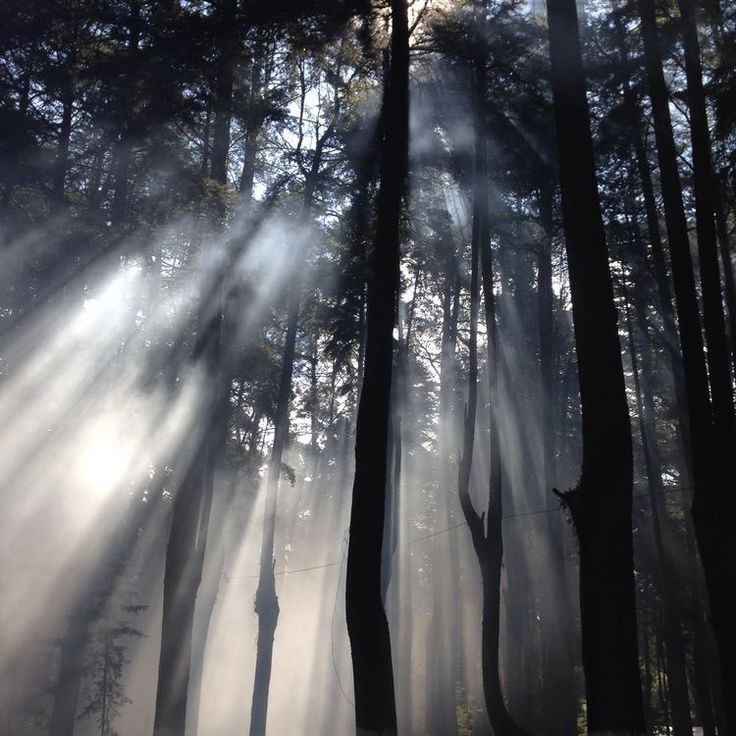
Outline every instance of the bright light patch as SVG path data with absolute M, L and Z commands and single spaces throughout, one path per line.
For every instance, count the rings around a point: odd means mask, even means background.
M 130 455 L 130 450 L 107 422 L 103 420 L 92 423 L 93 425 L 85 434 L 84 442 L 80 453 L 77 470 L 78 476 L 92 492 L 107 493 L 125 480 L 126 471 L 129 467 Z

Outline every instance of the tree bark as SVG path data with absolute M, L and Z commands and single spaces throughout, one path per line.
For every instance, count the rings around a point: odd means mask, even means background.
M 222 42 L 217 65 L 217 71 L 214 86 L 214 110 L 215 114 L 210 162 L 210 177 L 223 184 L 227 182 L 227 167 L 230 142 L 230 131 L 237 35 L 236 37 L 237 4 L 236 0 L 220 0 L 215 11 L 220 13 L 221 26 L 220 35 Z
M 736 512 L 727 465 L 733 446 L 733 403 L 724 383 L 724 372 L 728 375 L 728 362 L 724 358 L 720 333 L 723 329 L 723 317 L 714 278 L 718 278 L 708 251 L 713 219 L 713 208 L 708 203 L 708 192 L 711 182 L 707 175 L 709 164 L 707 118 L 703 120 L 704 107 L 699 110 L 702 84 L 690 58 L 688 77 L 688 95 L 691 105 L 693 145 L 697 139 L 699 166 L 693 165 L 696 183 L 696 216 L 704 293 L 704 308 L 707 312 L 706 335 L 709 339 L 709 362 L 712 366 L 712 406 L 710 395 L 695 283 L 665 81 L 657 33 L 655 9 L 651 0 L 638 0 L 648 82 L 652 106 L 668 237 L 671 256 L 690 422 L 694 489 L 692 511 L 693 522 L 708 592 L 710 613 L 719 653 L 723 691 L 726 696 L 736 689 L 736 638 L 731 623 L 736 617 L 736 571 L 730 562 L 736 554 L 731 530 Z M 729 727 L 734 728 L 736 700 L 725 697 Z M 698 51 L 692 39 L 693 28 L 686 28 L 687 58 Z M 686 26 L 693 21 L 686 16 Z
M 127 212 L 129 171 L 133 158 L 131 127 L 131 111 L 134 95 L 134 81 L 132 77 L 136 69 L 135 61 L 139 51 L 140 27 L 140 5 L 134 0 L 131 4 L 131 10 L 127 52 L 128 60 L 123 72 L 124 80 L 118 93 L 119 113 L 121 124 L 118 139 L 113 147 L 114 186 L 110 217 L 113 228 L 120 228 L 125 221 Z
M 192 639 L 196 601 L 202 575 L 212 499 L 215 470 L 224 448 L 229 404 L 229 385 L 222 362 L 224 311 L 227 294 L 229 255 L 226 248 L 213 271 L 203 273 L 200 287 L 196 339 L 192 359 L 201 365 L 206 375 L 202 430 L 193 447 L 183 480 L 174 498 L 172 517 L 166 552 L 164 576 L 162 631 L 153 736 L 185 736 L 189 684 L 192 662 Z M 232 40 L 235 3 L 231 0 L 223 0 L 223 26 L 229 18 L 223 41 L 215 93 L 215 113 L 220 122 L 217 160 L 213 146 L 212 173 L 223 186 L 227 183 L 227 160 L 232 89 Z M 214 230 L 221 221 L 224 213 L 219 203 L 211 207 L 210 224 Z
M 719 249 L 723 272 L 728 318 L 728 332 L 732 369 L 736 376 L 736 284 L 731 256 L 731 244 L 727 225 L 726 212 L 726 201 L 728 189 L 727 176 L 719 176 L 715 198 L 715 212 Z
M 484 697 L 490 722 L 496 736 L 524 736 L 526 732 L 520 728 L 508 711 L 501 687 L 499 662 L 501 598 L 501 575 L 503 559 L 502 505 L 503 483 L 498 404 L 500 396 L 499 387 L 499 368 L 492 254 L 490 241 L 488 173 L 484 118 L 486 76 L 485 61 L 477 57 L 475 68 L 476 113 L 473 227 L 476 240 L 475 248 L 480 260 L 487 339 L 487 367 L 490 415 L 489 490 L 485 529 L 481 530 L 484 536 L 473 535 L 473 544 L 480 567 L 482 587 L 481 655 Z
M 298 254 L 294 279 L 290 286 L 287 308 L 287 325 L 274 424 L 274 439 L 269 466 L 264 511 L 258 588 L 256 593 L 254 609 L 258 618 L 258 636 L 256 650 L 256 662 L 251 709 L 250 736 L 261 736 L 265 735 L 273 652 L 273 645 L 279 614 L 279 605 L 276 593 L 274 571 L 275 562 L 274 553 L 276 511 L 283 454 L 288 444 L 289 424 L 289 406 L 304 274 L 307 263 L 308 247 L 303 247 L 302 252 Z M 334 127 L 334 120 L 316 143 L 311 165 L 305 179 L 302 208 L 302 219 L 306 224 L 311 211 L 322 162 L 324 147 Z
M 598 195 L 594 156 L 575 0 L 547 0 L 549 37 L 563 220 L 570 278 L 582 413 L 583 447 L 582 475 L 577 487 L 560 496 L 570 508 L 580 547 L 580 592 L 583 666 L 585 671 L 588 733 L 644 734 L 645 729 L 639 670 L 633 569 L 632 514 L 633 471 L 631 433 L 606 241 Z
M 396 714 L 389 628 L 381 599 L 381 557 L 384 523 L 393 343 L 400 254 L 400 219 L 408 165 L 409 54 L 408 41 L 408 14 L 405 0 L 391 0 L 392 27 L 390 67 L 384 93 L 379 192 L 371 279 L 368 292 L 365 364 L 356 430 L 355 469 L 351 510 L 346 583 L 346 619 L 351 646 L 354 680 L 356 727 L 358 734 L 392 734 L 396 732 Z
M 573 635 L 573 607 L 570 600 L 570 588 L 563 546 L 563 521 L 548 513 L 546 527 L 548 532 L 550 557 L 549 563 L 550 579 L 546 586 L 548 605 L 541 613 L 543 688 L 545 695 L 544 712 L 548 713 L 548 736 L 566 736 L 575 731 L 577 714 L 574 663 L 571 654 Z M 557 461 L 555 449 L 556 406 L 554 308 L 552 278 L 553 198 L 552 180 L 541 182 L 539 197 L 539 210 L 544 240 L 539 246 L 537 277 L 537 295 L 539 338 L 539 354 L 542 391 L 544 473 L 543 478 L 546 492 L 554 486 L 557 474 Z M 546 504 L 546 493 L 543 498 Z
M 626 319 L 640 433 L 647 474 L 656 556 L 656 578 L 662 595 L 664 618 L 665 658 L 669 688 L 671 695 L 671 721 L 674 736 L 692 736 L 693 727 L 690 710 L 686 663 L 686 649 L 681 626 L 681 607 L 677 592 L 677 576 L 665 547 L 662 528 L 666 513 L 663 497 L 662 469 L 657 450 L 656 436 L 654 430 L 654 400 L 649 380 L 652 370 L 649 344 L 642 345 L 640 370 L 628 298 L 626 303 Z M 646 324 L 643 285 L 635 282 L 636 317 L 642 334 L 646 338 Z
M 453 567 L 448 567 L 455 553 L 447 548 L 453 542 L 443 539 L 433 539 L 430 554 L 432 574 L 432 602 L 427 629 L 426 648 L 425 732 L 433 736 L 451 736 L 457 733 L 453 634 L 449 612 L 456 597 L 456 589 L 451 587 L 455 595 L 448 601 L 446 585 L 454 583 Z M 454 292 L 457 288 L 457 259 L 449 228 L 442 246 L 449 252 L 446 260 L 442 296 L 443 317 L 441 343 L 438 436 L 438 478 L 436 504 L 435 529 L 444 529 L 450 522 L 447 493 L 451 485 L 452 448 L 455 440 L 454 423 L 452 414 L 456 377 L 456 342 L 453 319 Z
M 210 396 L 204 401 L 202 438 L 195 443 L 183 481 L 174 498 L 172 517 L 166 552 L 164 578 L 162 631 L 153 736 L 185 736 L 189 682 L 192 657 L 192 638 L 196 600 L 202 574 L 212 498 L 215 467 L 225 439 L 225 420 L 228 396 L 222 385 L 221 365 L 223 309 L 221 281 L 216 277 L 212 290 L 202 287 L 195 359 L 201 359 L 206 372 Z

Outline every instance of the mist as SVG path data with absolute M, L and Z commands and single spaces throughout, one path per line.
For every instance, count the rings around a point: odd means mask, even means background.
M 10 736 L 420 736 L 726 736 L 734 731 L 734 507 L 729 459 L 736 444 L 736 283 L 733 270 L 736 9 L 719 2 L 508 1 L 181 2 L 8 2 L 0 47 L 0 682 L 0 734 Z

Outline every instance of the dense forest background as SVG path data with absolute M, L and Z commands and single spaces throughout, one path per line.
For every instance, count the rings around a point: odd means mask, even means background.
M 527 736 L 736 734 L 736 521 L 734 385 L 736 362 L 736 292 L 732 246 L 736 233 L 736 3 L 720 0 L 479 0 L 3 0 L 0 40 L 0 733 L 10 736 L 174 736 L 398 734 Z

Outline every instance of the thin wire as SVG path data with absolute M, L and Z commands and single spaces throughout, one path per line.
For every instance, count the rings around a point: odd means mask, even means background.
M 328 562 L 323 564 L 279 571 L 273 574 L 277 575 L 288 575 L 327 568 L 344 564 L 344 553 L 342 560 Z M 402 546 L 408 546 L 468 525 L 463 521 L 450 526 L 410 540 Z M 561 511 L 561 506 L 504 514 L 501 519 L 522 517 Z M 639 494 L 633 494 L 633 499 L 638 499 L 691 490 L 693 486 L 682 486 L 678 487 L 666 488 L 660 491 L 650 492 Z M 230 576 L 223 572 L 222 576 L 228 581 L 232 580 L 253 579 L 260 577 L 259 574 L 243 576 Z
M 405 543 L 405 546 L 408 546 L 417 542 L 422 541 L 447 532 L 463 526 L 466 526 L 466 522 L 463 521 L 456 524 L 441 530 L 436 531 L 416 538 L 412 539 Z

